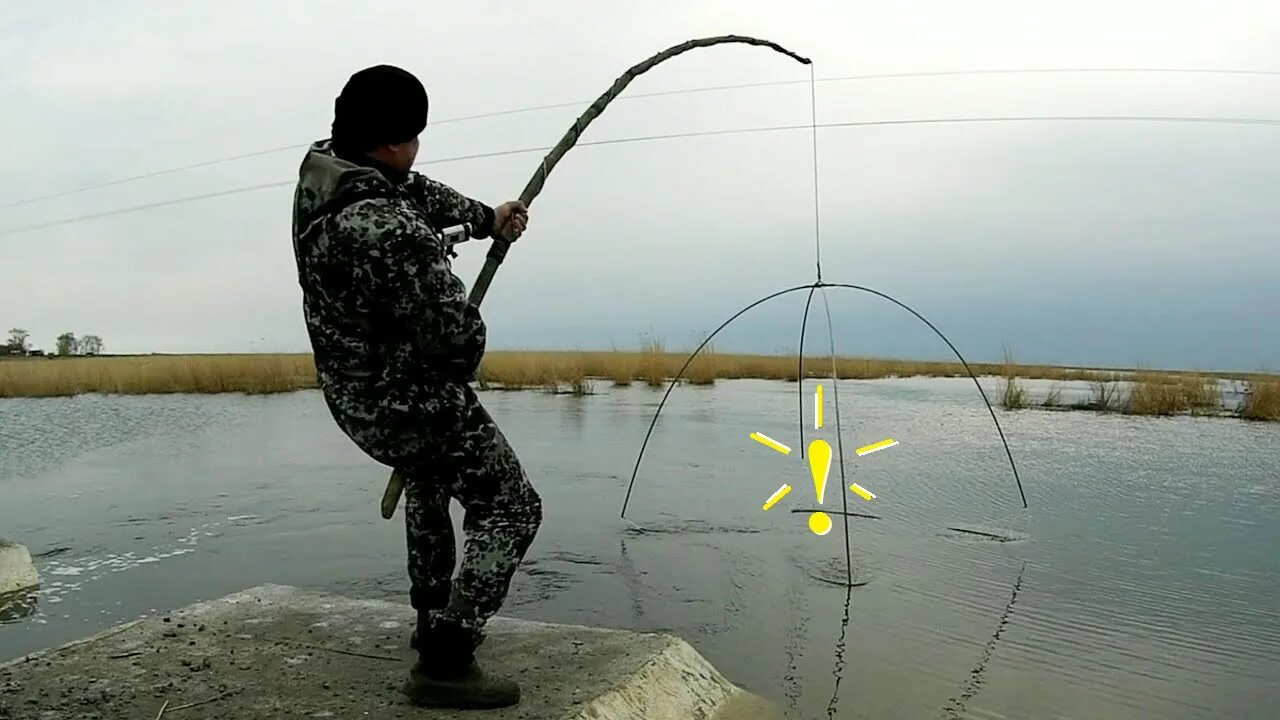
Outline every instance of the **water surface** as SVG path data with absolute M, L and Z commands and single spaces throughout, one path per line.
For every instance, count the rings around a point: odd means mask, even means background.
M 503 613 L 532 619 L 678 632 L 737 683 L 778 702 L 793 718 L 1270 718 L 1280 694 L 1280 427 L 1219 418 L 1136 418 L 1080 412 L 999 411 L 1032 506 L 1025 511 L 987 412 L 969 379 L 841 381 L 839 438 L 830 382 L 823 430 L 812 429 L 812 383 L 804 384 L 806 441 L 819 437 L 844 450 L 846 478 L 877 493 L 870 503 L 844 490 L 836 467 L 822 507 L 877 515 L 880 519 L 848 518 L 837 515 L 833 533 L 817 538 L 805 523 L 817 500 L 800 448 L 795 383 L 741 380 L 675 390 L 652 437 L 625 521 L 617 517 L 640 444 L 661 394 L 644 387 L 610 388 L 585 398 L 533 393 L 482 393 L 544 497 L 545 521 Z M 12 611 L 0 629 L 0 660 L 74 639 L 122 621 L 272 581 L 370 597 L 406 598 L 402 518 L 383 522 L 376 507 L 387 475 L 336 430 L 317 392 L 272 396 L 152 396 L 0 401 L 0 534 L 29 545 L 45 582 L 27 611 Z M 785 457 L 746 438 L 760 431 L 797 450 Z M 888 437 L 900 445 L 857 459 L 854 448 Z M 794 490 L 767 513 L 760 504 L 785 481 Z M 1012 541 L 954 532 L 950 527 L 985 529 Z

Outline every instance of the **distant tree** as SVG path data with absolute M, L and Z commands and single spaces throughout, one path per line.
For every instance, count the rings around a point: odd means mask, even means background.
M 9 337 L 7 346 L 17 351 L 24 352 L 29 349 L 28 339 L 30 334 L 26 329 L 14 328 L 9 331 Z
M 65 332 L 57 337 L 56 344 L 56 354 L 60 356 L 67 356 L 77 354 L 79 348 L 78 341 L 74 334 L 70 332 Z
M 101 353 L 103 348 L 103 342 L 101 338 L 95 335 L 83 335 L 78 342 L 78 350 L 80 355 L 97 355 Z

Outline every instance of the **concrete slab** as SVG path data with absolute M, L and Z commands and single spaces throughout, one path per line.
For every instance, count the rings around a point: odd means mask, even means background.
M 460 716 L 531 720 L 731 720 L 781 717 L 770 705 L 732 685 L 688 644 L 675 636 L 494 618 L 479 657 L 491 671 L 520 679 L 525 699 L 515 708 L 481 712 L 423 710 L 408 705 L 397 691 L 414 657 L 406 643 L 415 617 L 407 604 L 345 598 L 269 584 L 176 611 L 167 616 L 131 622 L 86 639 L 0 665 L 0 718 L 111 720 L 171 717 L 180 720 L 311 718 L 455 718 Z
M 23 545 L 9 541 L 0 539 L 0 596 L 19 592 L 37 586 L 39 582 L 38 575 L 28 549 Z

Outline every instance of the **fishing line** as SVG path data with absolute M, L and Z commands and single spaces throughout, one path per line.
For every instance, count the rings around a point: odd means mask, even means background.
M 829 343 L 836 431 L 837 449 L 841 481 L 842 516 L 844 527 L 844 539 L 846 554 L 847 585 L 853 587 L 851 564 L 852 566 L 849 532 L 848 484 L 845 468 L 845 456 L 842 443 L 843 433 L 839 395 L 839 378 L 836 365 L 836 353 L 834 339 L 834 333 L 829 304 L 825 287 L 822 294 L 826 315 Z
M 813 187 L 814 221 L 815 249 L 816 277 L 818 282 L 822 282 L 820 221 L 819 202 L 819 171 L 818 167 L 819 159 L 817 141 L 816 98 L 816 83 L 814 73 L 814 66 L 810 64 L 811 125 L 812 145 Z
M 1158 122 L 1280 126 L 1280 119 L 1224 117 L 1129 116 L 1024 116 L 1020 117 L 979 117 L 857 121 L 816 124 L 818 129 L 881 126 L 1016 122 Z M 242 187 L 109 210 L 7 229 L 0 232 L 0 238 L 57 226 L 162 207 L 292 185 L 297 181 L 289 180 Z M 699 137 L 805 130 L 813 128 L 812 124 L 729 129 L 631 137 L 577 143 L 578 147 L 611 145 Z M 415 163 L 415 167 L 458 161 L 508 156 L 550 150 L 552 146 L 537 147 L 463 155 Z
M 819 285 L 816 281 L 810 288 L 803 311 L 797 357 L 797 422 L 799 434 L 799 450 L 801 459 L 805 459 L 805 427 L 803 407 L 804 391 L 804 381 L 806 374 L 804 368 L 804 361 L 805 357 L 804 350 L 808 318 L 813 296 Z
M 1026 69 L 939 71 L 855 75 L 820 78 L 815 82 L 838 82 L 938 77 L 1026 74 L 1103 73 L 1157 73 L 1280 76 L 1280 71 L 1184 68 L 1034 68 Z M 1 210 L 194 169 L 308 147 L 310 143 L 299 143 L 212 159 L 168 168 L 0 204 Z M 806 82 L 813 84 L 815 80 L 784 80 L 720 85 L 632 94 L 618 99 L 627 100 L 708 92 L 790 85 Z M 429 123 L 433 126 L 540 111 L 580 106 L 591 101 L 577 101 L 524 107 L 434 120 Z

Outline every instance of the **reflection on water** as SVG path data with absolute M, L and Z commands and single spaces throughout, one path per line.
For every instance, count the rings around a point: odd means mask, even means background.
M 845 669 L 846 635 L 850 620 L 850 613 L 854 586 L 850 585 L 845 590 L 844 610 L 841 622 L 839 638 L 836 643 L 833 666 L 833 675 L 834 679 L 832 695 L 827 705 L 827 712 L 828 718 L 832 719 L 836 717 L 838 706 L 840 686 Z
M 876 492 L 876 500 L 826 497 L 836 528 L 821 538 L 805 525 L 814 497 L 795 491 L 767 513 L 760 505 L 781 483 L 811 489 L 807 465 L 747 440 L 756 430 L 796 447 L 795 387 L 787 382 L 739 381 L 676 389 L 655 428 L 625 521 L 617 517 L 637 452 L 661 392 L 599 385 L 593 397 L 482 393 L 544 498 L 544 523 L 503 612 L 533 619 L 679 633 L 739 685 L 775 700 L 791 718 L 854 717 L 1265 718 L 1280 699 L 1280 485 L 1280 447 L 1274 427 L 1220 419 L 1146 418 L 1039 412 L 1001 413 L 1031 504 L 1024 511 L 990 418 L 968 379 L 841 381 L 840 396 L 846 450 L 890 436 L 901 444 L 870 456 L 845 458 L 853 479 Z M 268 582 L 407 601 L 402 526 L 377 515 L 387 470 L 363 457 L 335 428 L 318 393 L 265 396 L 98 397 L 0 402 L 0 530 L 31 548 L 44 583 L 0 624 L 0 660 L 84 636 L 110 625 Z
M 0 624 L 16 622 L 34 615 L 39 610 L 39 599 L 35 588 L 17 592 L 0 595 Z
M 944 528 L 961 538 L 983 540 L 991 542 L 1015 542 L 1029 539 L 1027 535 L 1016 531 L 1002 530 L 992 527 L 983 528 L 971 527 L 949 527 Z
M 947 718 L 962 718 L 966 712 L 968 703 L 977 693 L 983 684 L 986 668 L 992 657 L 996 646 L 1009 621 L 1010 615 L 1016 602 L 1022 584 L 1025 567 L 1025 563 L 1020 569 L 1012 588 L 1009 601 L 1000 617 L 990 641 L 985 646 L 979 662 L 969 673 L 969 677 L 963 690 L 959 695 L 949 699 L 944 709 Z

